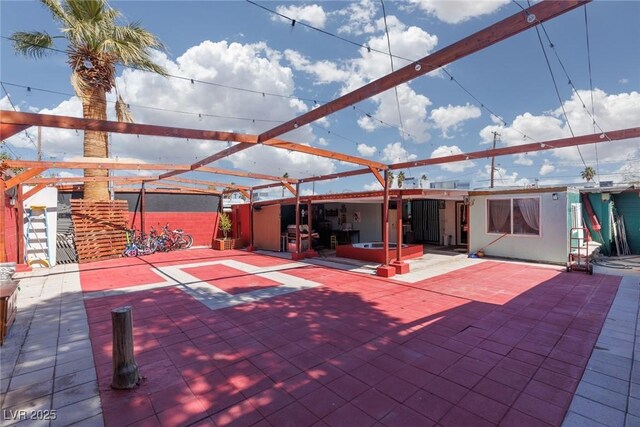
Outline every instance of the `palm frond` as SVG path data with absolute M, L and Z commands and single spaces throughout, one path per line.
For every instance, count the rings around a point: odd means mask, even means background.
M 41 0 L 41 3 L 46 7 L 47 7 L 55 19 L 61 22 L 66 25 L 70 24 L 69 23 L 69 16 L 68 16 L 59 0 Z
M 76 21 L 85 22 L 89 21 L 94 22 L 101 20 L 103 17 L 104 11 L 108 8 L 105 0 L 67 0 L 65 4 L 65 8 L 69 14 L 74 17 Z
M 19 53 L 36 58 L 40 58 L 51 52 L 47 49 L 53 46 L 53 39 L 47 32 L 15 32 L 10 36 L 10 40 L 12 41 L 14 49 Z

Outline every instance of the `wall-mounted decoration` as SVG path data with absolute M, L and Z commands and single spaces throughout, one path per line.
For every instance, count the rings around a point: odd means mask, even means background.
M 361 221 L 361 212 L 359 211 L 355 211 L 353 214 L 353 222 L 356 223 L 360 223 Z

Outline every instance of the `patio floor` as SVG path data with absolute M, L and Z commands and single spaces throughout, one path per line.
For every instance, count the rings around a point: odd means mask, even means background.
M 59 273 L 58 321 L 65 317 L 67 307 L 88 330 L 60 327 L 55 343 L 40 344 L 26 332 L 14 358 L 15 369 L 2 372 L 3 408 L 15 409 L 42 404 L 47 386 L 29 387 L 50 380 L 51 408 L 60 408 L 55 424 L 176 426 L 180 425 L 367 426 L 371 425 L 406 426 L 561 425 L 588 364 L 621 280 L 615 276 L 565 273 L 558 269 L 533 265 L 475 260 L 471 265 L 421 280 L 417 275 L 410 282 L 386 279 L 240 251 L 217 252 L 202 249 L 82 265 L 79 272 L 70 267 Z M 111 309 L 125 304 L 133 307 L 136 361 L 144 378 L 138 389 L 128 391 L 111 390 Z M 52 362 L 29 368 L 30 360 L 56 345 Z M 47 309 L 42 289 L 36 306 L 27 308 L 37 324 L 38 311 Z M 18 336 L 22 327 L 19 321 L 15 326 Z M 571 417 L 582 416 L 578 407 Z

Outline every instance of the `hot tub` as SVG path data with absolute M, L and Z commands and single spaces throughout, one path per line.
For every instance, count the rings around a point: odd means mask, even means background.
M 339 245 L 336 249 L 336 256 L 341 257 L 381 263 L 385 263 L 384 256 L 383 242 L 365 242 L 346 245 Z M 414 245 L 402 244 L 402 260 L 417 258 L 423 256 L 423 249 L 422 245 Z M 389 256 L 391 261 L 396 258 L 396 249 L 397 245 L 394 243 L 389 243 Z

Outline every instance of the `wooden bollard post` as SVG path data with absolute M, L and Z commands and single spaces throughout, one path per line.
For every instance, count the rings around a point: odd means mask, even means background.
M 111 309 L 113 345 L 112 347 L 113 367 L 113 375 L 111 387 L 115 389 L 132 389 L 138 385 L 140 378 L 138 368 L 134 356 L 133 328 L 132 317 L 132 311 L 130 306 Z

